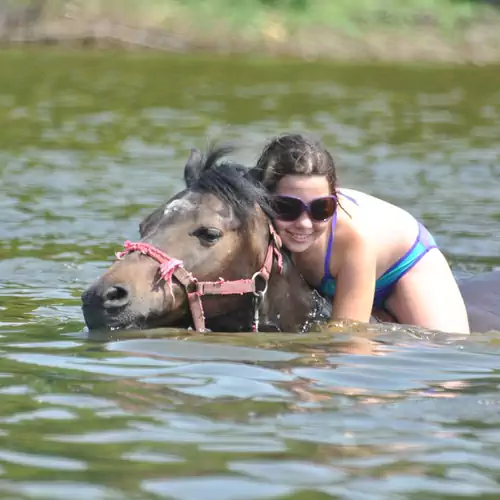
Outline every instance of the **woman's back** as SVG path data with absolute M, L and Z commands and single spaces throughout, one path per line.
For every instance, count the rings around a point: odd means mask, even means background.
M 370 240 L 369 243 L 377 254 L 377 278 L 381 276 L 388 268 L 408 250 L 414 242 L 419 230 L 417 221 L 409 212 L 390 203 L 363 192 L 346 188 L 341 188 L 337 191 L 340 193 L 339 200 L 342 208 L 338 209 L 339 226 L 346 224 L 353 225 L 362 229 Z M 341 229 L 334 238 L 342 239 Z

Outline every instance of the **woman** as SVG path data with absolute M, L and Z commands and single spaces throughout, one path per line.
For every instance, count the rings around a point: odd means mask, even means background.
M 321 144 L 310 140 L 301 135 L 283 135 L 272 140 L 264 149 L 258 161 L 256 169 L 258 178 L 274 195 L 276 215 L 275 224 L 284 244 L 292 254 L 294 262 L 308 282 L 333 300 L 332 319 L 347 319 L 368 323 L 372 310 L 386 310 L 398 323 L 415 325 L 429 329 L 460 333 L 470 333 L 465 304 L 447 261 L 427 229 L 407 212 L 400 208 L 362 192 L 338 187 L 336 169 L 331 155 Z

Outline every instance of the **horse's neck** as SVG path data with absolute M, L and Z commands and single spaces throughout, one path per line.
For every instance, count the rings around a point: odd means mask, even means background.
M 269 282 L 265 306 L 263 311 L 266 317 L 264 321 L 276 325 L 277 329 L 287 332 L 295 332 L 300 329 L 305 329 L 310 321 L 312 320 L 318 307 L 318 296 L 315 292 L 305 281 L 294 266 L 288 256 L 284 254 L 283 273 L 280 274 L 275 263 Z
M 251 328 L 253 316 L 253 298 L 249 293 L 240 297 L 239 307 L 227 310 L 224 314 L 221 314 L 206 318 L 206 325 L 209 330 L 221 332 L 232 332 L 249 331 Z
M 259 331 L 271 331 L 275 330 L 285 332 L 307 331 L 308 327 L 316 321 L 330 320 L 331 311 L 331 303 L 322 297 L 305 282 L 288 257 L 284 255 L 283 274 L 279 273 L 278 267 L 275 262 L 269 281 L 268 288 L 264 300 L 259 309 Z M 246 331 L 251 327 L 254 316 L 254 308 L 253 297 L 249 294 L 241 296 L 238 308 L 231 308 L 223 314 L 207 318 L 207 327 L 214 331 Z

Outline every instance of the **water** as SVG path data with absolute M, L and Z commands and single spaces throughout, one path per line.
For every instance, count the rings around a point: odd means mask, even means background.
M 368 191 L 407 208 L 429 226 L 460 276 L 496 268 L 500 264 L 499 209 L 500 68 L 368 67 L 168 55 L 63 52 L 58 51 L 0 52 L 0 494 L 3 498 L 66 499 L 151 498 L 239 500 L 276 498 L 373 500 L 479 498 L 498 499 L 500 474 L 499 334 L 473 335 L 470 340 L 403 330 L 338 330 L 307 335 L 192 335 L 177 331 L 133 332 L 107 339 L 86 338 L 78 298 L 84 287 L 107 267 L 124 239 L 137 239 L 140 219 L 182 186 L 182 167 L 191 147 L 229 138 L 239 146 L 238 159 L 250 164 L 267 138 L 284 131 L 304 130 L 320 135 L 335 154 L 342 184 Z

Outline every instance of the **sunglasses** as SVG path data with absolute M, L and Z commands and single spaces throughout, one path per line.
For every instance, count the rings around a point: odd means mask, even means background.
M 312 220 L 318 222 L 324 222 L 333 216 L 337 207 L 337 199 L 333 195 L 317 198 L 308 203 L 306 203 L 299 198 L 291 196 L 278 195 L 273 198 L 273 207 L 276 214 L 276 218 L 280 220 L 290 222 L 294 221 L 300 217 L 305 210 Z

